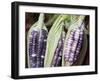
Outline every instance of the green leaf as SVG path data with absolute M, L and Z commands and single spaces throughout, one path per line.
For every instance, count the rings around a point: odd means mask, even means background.
M 55 50 L 57 46 L 59 38 L 60 38 L 63 26 L 62 28 L 62 24 L 58 26 L 59 29 L 53 34 L 55 35 L 50 34 L 52 35 L 48 34 L 50 35 L 50 39 L 48 35 L 47 43 L 47 47 L 45 57 L 44 67 L 50 67 L 51 65 L 52 60 L 54 55 Z

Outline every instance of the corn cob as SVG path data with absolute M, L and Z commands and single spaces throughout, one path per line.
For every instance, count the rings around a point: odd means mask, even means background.
M 68 32 L 68 34 L 65 40 L 64 46 L 63 55 L 64 62 L 62 62 L 63 65 L 68 66 L 72 65 L 77 59 L 78 56 L 80 51 L 83 37 L 84 23 L 82 21 L 84 20 L 81 20 L 81 22 L 77 22 L 80 24 L 76 24 L 76 26 L 73 25 L 72 27 L 74 28 L 70 28 Z
M 82 43 L 83 39 L 83 31 L 80 31 L 80 34 L 77 46 L 75 53 L 74 61 L 76 61 L 81 48 Z
M 44 14 L 41 13 L 39 17 L 39 19 L 37 23 L 37 26 L 36 24 L 32 26 L 29 30 L 27 38 L 27 48 L 28 62 L 28 67 L 31 68 L 39 67 L 43 67 L 44 59 L 46 48 L 46 44 L 47 36 L 48 32 L 43 22 L 44 18 Z
M 64 51 L 64 57 L 65 61 L 68 61 L 71 66 L 76 60 L 80 50 L 83 36 L 83 30 L 82 32 L 79 28 L 77 29 L 72 31 L 71 34 L 68 39 L 66 45 L 67 43 L 67 46 L 65 50 Z
M 57 47 L 55 50 L 53 61 L 51 65 L 55 67 L 56 66 L 61 66 L 61 61 L 63 49 L 63 46 L 65 37 L 65 33 L 64 30 L 61 34 L 61 36 L 58 42 Z

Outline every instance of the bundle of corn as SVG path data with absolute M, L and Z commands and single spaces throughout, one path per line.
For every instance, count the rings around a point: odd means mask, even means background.
M 31 26 L 28 32 L 27 39 L 27 50 L 28 64 L 28 68 L 41 67 L 45 66 L 44 65 L 44 59 L 46 48 L 46 43 L 48 32 L 45 26 L 43 20 L 44 22 L 44 15 L 42 12 L 39 17 L 38 23 L 37 21 L 32 27 Z
M 65 66 L 69 66 L 73 64 L 77 59 L 77 58 L 79 55 L 82 43 L 83 39 L 83 35 L 84 31 L 83 33 L 84 29 L 84 25 L 85 26 L 83 21 L 85 16 L 80 16 L 78 21 L 71 25 L 68 30 L 64 44 L 63 54 L 62 59 L 62 65 Z
M 71 66 L 75 64 L 75 62 L 78 62 L 77 65 L 79 64 L 79 66 L 82 62 L 86 53 L 87 47 L 87 38 L 86 34 L 88 34 L 88 31 L 86 31 L 85 24 L 84 20 L 85 16 L 73 15 L 62 15 L 64 14 L 59 15 L 59 14 L 52 16 L 51 20 L 47 21 L 48 22 L 44 24 L 44 15 L 42 12 L 39 17 L 39 19 L 36 23 L 31 26 L 28 32 L 27 39 L 27 50 L 28 64 L 28 68 L 41 67 L 50 67 L 67 66 Z M 48 26 L 47 28 L 45 27 Z M 49 34 L 48 32 L 49 30 Z M 79 58 L 79 62 L 78 60 Z

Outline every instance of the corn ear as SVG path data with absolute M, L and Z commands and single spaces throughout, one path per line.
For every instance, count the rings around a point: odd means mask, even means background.
M 68 30 L 64 44 L 64 48 L 62 58 L 62 66 L 69 66 L 73 64 L 73 62 L 70 63 L 70 62 L 66 60 L 66 63 L 65 60 L 65 54 L 69 54 L 68 55 L 72 56 L 72 55 L 70 55 L 70 50 L 72 50 L 73 46 L 70 46 L 71 48 L 68 47 L 68 43 L 67 43 L 69 40 L 69 38 L 72 38 L 71 32 L 73 31 L 73 35 L 75 38 L 74 33 L 75 31 L 79 31 L 79 32 L 84 30 L 84 26 L 80 26 L 83 24 L 83 19 L 84 21 L 85 16 L 79 16 L 78 20 L 76 21 L 74 22 L 76 23 L 72 23 L 72 24 L 68 29 Z M 75 49 L 74 50 L 76 50 L 76 45 L 77 47 L 78 40 L 77 40 L 75 42 Z M 80 38 L 79 37 L 79 33 L 78 35 L 77 33 L 78 37 L 77 39 Z M 74 54 L 76 53 L 73 53 L 73 59 L 74 59 Z M 74 42 L 73 39 L 72 42 Z M 68 57 L 67 55 L 68 59 L 70 58 Z M 66 47 L 67 47 L 67 48 L 66 49 Z M 68 51 L 68 49 L 69 49 L 69 50 Z M 76 51 L 74 51 L 74 52 L 75 52 Z M 72 60 L 72 59 L 71 58 L 71 60 Z
M 58 43 L 59 38 L 60 38 L 63 27 L 63 21 L 69 17 L 65 15 L 60 15 L 54 23 L 49 32 L 47 40 L 46 52 L 45 56 L 44 67 L 50 67 L 53 59 L 54 53 Z
M 43 20 L 44 22 L 44 15 L 42 12 L 39 17 L 39 20 L 33 25 L 32 26 L 29 30 L 28 32 L 27 39 L 27 50 L 28 64 L 28 68 L 30 68 L 43 67 L 44 65 L 44 59 L 46 48 L 46 43 L 48 31 L 47 32 L 46 25 L 45 27 Z

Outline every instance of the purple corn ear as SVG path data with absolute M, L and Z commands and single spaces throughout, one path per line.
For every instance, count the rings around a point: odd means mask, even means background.
M 70 56 L 70 52 L 72 48 L 73 39 L 75 31 L 71 31 L 70 36 L 69 36 L 67 41 L 66 42 L 66 46 L 68 47 L 65 47 L 64 51 L 64 55 L 66 62 L 68 60 Z
M 62 32 L 60 39 L 59 39 L 57 47 L 55 51 L 53 60 L 51 66 L 54 67 L 61 66 L 61 62 L 62 58 L 61 60 L 62 56 L 63 48 L 65 36 L 65 32 Z
M 80 51 L 83 37 L 83 31 L 79 28 L 75 28 L 77 29 L 72 30 L 66 42 L 68 43 L 66 43 L 67 45 L 66 46 L 68 47 L 65 47 L 64 52 L 64 58 L 65 62 L 69 62 L 71 66 L 75 61 L 76 61 Z
M 76 61 L 78 57 L 78 55 L 80 51 L 82 45 L 83 37 L 83 31 L 80 32 L 80 37 L 79 38 L 77 47 L 75 53 L 74 61 Z
M 46 44 L 47 36 L 48 32 L 44 29 L 40 29 L 34 28 L 30 35 L 29 36 L 29 47 L 28 45 L 29 49 L 28 47 L 29 53 L 29 67 L 32 68 L 39 67 L 43 67 L 44 65 L 43 66 L 44 62 L 44 58 L 46 49 Z

